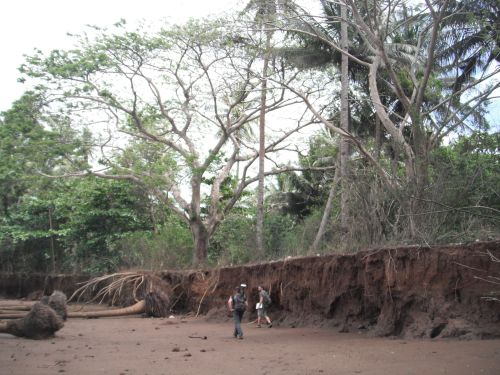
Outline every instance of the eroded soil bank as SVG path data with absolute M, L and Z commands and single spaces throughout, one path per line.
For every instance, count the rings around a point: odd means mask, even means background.
M 246 282 L 250 306 L 256 303 L 258 284 L 270 290 L 273 302 L 271 314 L 280 326 L 294 327 L 303 326 L 334 327 L 341 332 L 366 332 L 371 335 L 411 338 L 442 338 L 455 337 L 467 339 L 500 337 L 500 302 L 493 300 L 500 297 L 500 241 L 458 245 L 423 247 L 406 247 L 368 250 L 351 255 L 338 255 L 292 258 L 266 263 L 226 268 L 186 271 L 163 271 L 158 274 L 175 292 L 171 299 L 173 312 L 199 314 L 216 321 L 225 319 L 225 302 L 235 286 Z M 70 296 L 76 288 L 76 282 L 86 280 L 84 276 L 4 275 L 0 276 L 0 293 L 9 297 L 25 297 L 34 292 L 49 294 L 54 289 L 60 289 Z M 246 319 L 255 320 L 253 308 Z

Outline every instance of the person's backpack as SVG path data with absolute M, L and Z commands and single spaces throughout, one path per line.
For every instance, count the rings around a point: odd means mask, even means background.
M 271 305 L 272 301 L 268 292 L 264 290 L 262 292 L 263 302 L 266 307 L 270 305 Z
M 245 311 L 246 308 L 245 303 L 245 297 L 239 294 L 235 294 L 233 297 L 233 308 L 237 311 Z

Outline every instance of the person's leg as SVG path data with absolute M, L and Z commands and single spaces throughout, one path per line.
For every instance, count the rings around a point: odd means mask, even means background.
M 267 311 L 264 307 L 263 311 L 263 315 L 267 322 L 269 326 L 270 329 L 272 327 L 272 323 L 267 313 Z
M 261 321 L 263 314 L 263 309 L 257 309 L 258 316 L 257 321 L 257 327 L 260 328 L 261 326 Z
M 240 338 L 244 337 L 243 336 L 243 332 L 241 327 L 241 323 L 243 316 L 244 311 L 235 311 L 235 329 L 236 335 Z
M 238 335 L 239 317 L 239 316 L 236 310 L 233 311 L 234 329 L 233 336 L 236 338 Z

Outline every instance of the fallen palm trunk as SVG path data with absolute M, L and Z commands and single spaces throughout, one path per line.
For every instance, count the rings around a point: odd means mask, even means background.
M 26 312 L 16 311 L 6 311 L 0 310 L 0 320 L 7 319 L 17 319 L 25 317 L 27 314 Z
M 125 308 L 108 310 L 93 311 L 85 312 L 82 311 L 78 312 L 69 312 L 68 315 L 69 318 L 89 318 L 110 317 L 114 317 L 128 315 L 141 314 L 146 312 L 146 304 L 145 300 L 142 300 L 131 306 Z
M 63 319 L 49 306 L 43 303 L 39 302 L 34 304 L 32 308 L 28 314 L 22 318 L 6 322 L 0 322 L 0 333 L 7 333 L 19 337 L 24 337 L 34 339 L 44 339 L 54 336 L 54 333 L 64 326 Z
M 142 300 L 131 306 L 124 308 L 107 310 L 89 311 L 68 312 L 66 317 L 73 318 L 89 318 L 110 317 L 114 317 L 118 316 L 127 315 L 140 314 L 146 312 L 146 304 L 145 300 Z M 0 319 L 14 319 L 23 318 L 27 315 L 22 312 L 10 312 L 0 314 Z
M 9 305 L 1 306 L 0 311 L 2 313 L 6 313 L 10 311 L 28 311 L 32 308 L 34 304 L 30 304 L 32 305 Z
M 69 312 L 67 317 L 74 318 L 88 318 L 111 317 L 126 316 L 124 315 L 146 314 L 147 316 L 160 317 L 165 317 L 169 312 L 168 305 L 169 307 L 169 300 L 167 295 L 159 291 L 151 292 L 146 295 L 144 300 L 142 300 L 131 306 L 119 309 L 105 310 L 86 312 Z
M 131 306 L 125 308 L 106 310 L 90 311 L 68 312 L 66 317 L 73 318 L 90 318 L 109 317 L 127 315 L 140 314 L 145 312 L 145 306 L 146 304 L 144 300 L 142 300 L 137 303 Z M 26 315 L 26 313 L 20 312 L 7 312 L 0 314 L 0 319 L 13 319 L 24 318 Z

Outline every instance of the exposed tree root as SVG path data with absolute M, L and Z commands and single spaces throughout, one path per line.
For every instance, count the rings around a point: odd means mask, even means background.
M 64 321 L 67 319 L 67 298 L 65 294 L 61 291 L 55 290 L 50 296 L 46 296 L 42 297 L 41 302 L 46 304 L 52 308 Z
M 24 337 L 32 339 L 44 339 L 54 336 L 54 333 L 63 327 L 64 325 L 62 318 L 49 306 L 41 302 L 37 302 L 33 306 L 28 314 L 24 317 L 20 319 L 16 319 L 5 323 L 0 323 L 0 333 L 8 333 L 20 337 Z
M 99 301 L 100 304 L 106 299 L 113 305 L 121 300 L 134 300 L 135 304 L 126 308 L 104 311 L 88 312 L 70 313 L 69 317 L 89 317 L 112 316 L 126 315 L 143 313 L 148 316 L 159 317 L 166 317 L 170 312 L 170 302 L 169 293 L 171 293 L 171 287 L 158 277 L 152 274 L 145 272 L 124 272 L 95 278 L 90 280 L 77 289 L 70 298 L 79 300 L 83 295 L 94 294 L 89 302 Z
M 161 290 L 156 290 L 156 291 L 148 293 L 145 298 L 145 312 L 148 316 L 159 317 L 166 317 L 170 312 L 170 300 L 167 294 L 162 292 Z

